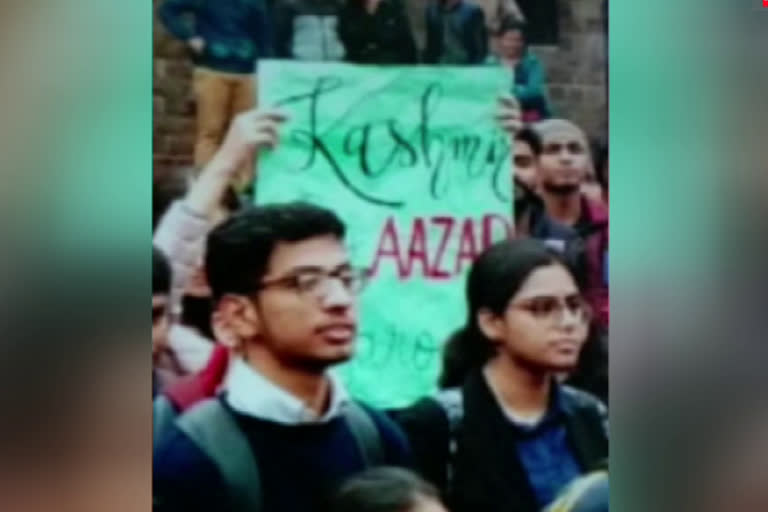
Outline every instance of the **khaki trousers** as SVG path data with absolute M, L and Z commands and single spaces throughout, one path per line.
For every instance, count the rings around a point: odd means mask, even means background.
M 197 104 L 197 129 L 194 159 L 195 165 L 201 168 L 209 162 L 220 146 L 232 120 L 238 114 L 256 107 L 256 84 L 253 76 L 219 72 L 203 68 L 195 68 L 193 88 Z M 239 191 L 252 182 L 254 175 L 254 162 L 245 162 L 236 175 L 233 184 Z

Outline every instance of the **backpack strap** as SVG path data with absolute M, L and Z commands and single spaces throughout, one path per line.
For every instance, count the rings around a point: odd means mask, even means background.
M 370 415 L 358 402 L 351 401 L 345 412 L 345 419 L 361 452 L 366 467 L 371 467 L 385 462 L 385 456 L 380 434 L 376 425 Z
M 451 389 L 441 390 L 434 398 L 443 410 L 448 421 L 449 429 L 449 434 L 447 452 L 445 480 L 446 484 L 445 487 L 447 495 L 452 495 L 455 476 L 455 462 L 458 451 L 458 439 L 463 421 L 464 413 L 463 392 L 461 388 L 453 388 Z
M 234 510 L 240 511 L 259 512 L 263 507 L 261 486 L 257 461 L 247 439 L 231 414 L 218 399 L 206 400 L 190 409 L 177 420 L 177 425 L 214 463 L 219 470 L 223 480 L 227 486 Z
M 153 401 L 153 449 L 157 449 L 162 438 L 174 423 L 177 416 L 176 411 L 171 401 L 164 395 L 160 393 Z

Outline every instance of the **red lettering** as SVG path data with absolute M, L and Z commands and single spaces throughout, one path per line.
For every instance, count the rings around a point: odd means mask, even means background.
M 497 220 L 496 224 L 502 223 L 501 224 L 504 230 L 503 235 L 508 240 L 513 238 L 514 232 L 512 224 L 510 220 L 498 214 L 488 214 L 483 217 L 483 249 L 486 249 L 499 239 L 498 237 L 494 237 L 494 220 Z
M 467 261 L 471 264 L 477 256 L 474 227 L 474 223 L 472 219 L 468 218 L 463 223 L 458 253 L 456 259 L 456 274 L 462 273 L 463 267 L 463 262 Z
M 398 277 L 403 278 L 406 270 L 403 265 L 400 255 L 400 249 L 398 235 L 395 222 L 393 217 L 389 217 L 383 230 L 373 264 L 371 270 L 371 275 L 375 276 L 377 272 L 380 261 L 386 257 L 392 257 L 396 261 L 398 272 Z M 389 247 L 386 246 L 387 241 L 389 241 Z
M 442 259 L 453 227 L 455 223 L 455 219 L 450 217 L 433 217 L 431 220 L 433 225 L 441 225 L 445 228 L 443 234 L 432 268 L 432 272 L 428 276 L 436 279 L 447 279 L 451 277 L 451 274 L 441 268 Z
M 426 276 L 431 275 L 431 270 L 429 264 L 427 251 L 426 232 L 423 218 L 415 218 L 408 253 L 408 258 L 405 269 L 405 277 L 409 277 L 413 270 L 415 262 L 421 262 L 422 270 L 422 274 Z

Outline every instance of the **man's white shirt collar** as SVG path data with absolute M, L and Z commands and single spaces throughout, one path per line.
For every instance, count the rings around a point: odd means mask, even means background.
M 269 380 L 252 368 L 240 358 L 236 358 L 233 362 L 233 366 L 228 382 L 226 399 L 228 403 L 235 411 L 250 416 L 278 423 L 291 425 L 307 423 L 324 423 L 342 415 L 350 399 L 348 394 L 341 382 L 336 376 L 330 375 L 330 404 L 326 413 L 319 417 L 299 399 Z

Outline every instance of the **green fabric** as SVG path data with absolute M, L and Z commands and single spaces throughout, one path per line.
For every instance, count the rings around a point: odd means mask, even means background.
M 375 271 L 359 302 L 360 320 L 357 356 L 339 370 L 352 395 L 379 407 L 402 407 L 435 390 L 443 340 L 465 321 L 464 278 L 473 258 L 488 244 L 507 235 L 512 220 L 510 140 L 495 122 L 496 97 L 508 87 L 508 74 L 499 68 L 383 67 L 272 61 L 263 61 L 259 75 L 260 106 L 279 106 L 291 116 L 281 132 L 281 145 L 260 160 L 256 202 L 265 203 L 304 199 L 332 209 L 348 224 L 347 241 L 353 263 Z

